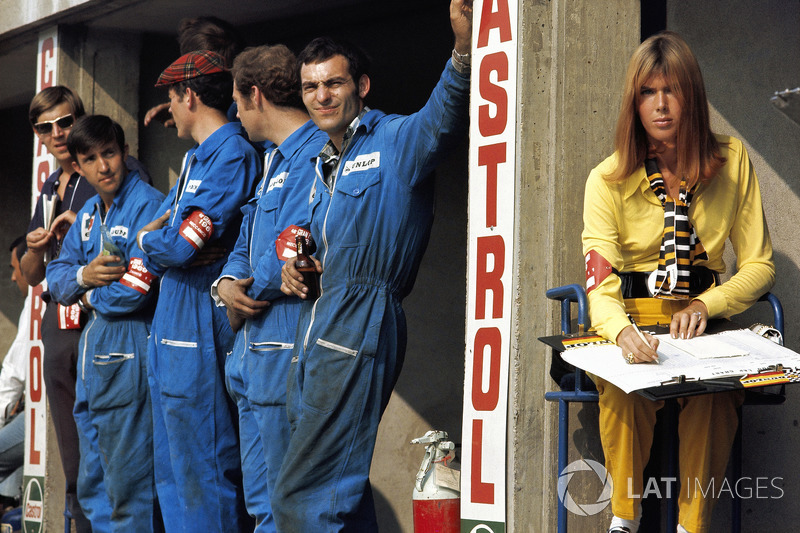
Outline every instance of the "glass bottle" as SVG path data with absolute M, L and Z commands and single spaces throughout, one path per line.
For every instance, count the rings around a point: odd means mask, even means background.
M 320 295 L 320 274 L 317 272 L 315 263 L 308 254 L 308 245 L 305 237 L 301 235 L 296 235 L 297 258 L 295 264 L 295 268 L 300 272 L 303 277 L 303 283 L 308 287 L 307 300 L 312 301 L 316 300 Z

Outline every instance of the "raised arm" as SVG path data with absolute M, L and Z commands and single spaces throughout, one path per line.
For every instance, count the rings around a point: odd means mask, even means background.
M 384 129 L 386 142 L 397 147 L 392 152 L 392 165 L 396 170 L 395 175 L 413 187 L 428 177 L 444 156 L 456 143 L 466 135 L 469 121 L 469 95 L 471 64 L 472 18 L 472 0 L 452 0 L 450 4 L 450 16 L 454 37 L 454 51 L 429 99 L 420 111 L 406 117 L 395 117 Z M 397 139 L 404 139 L 398 144 Z

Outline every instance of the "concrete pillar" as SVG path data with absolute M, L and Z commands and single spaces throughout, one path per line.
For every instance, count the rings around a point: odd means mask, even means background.
M 583 193 L 588 172 L 613 150 L 613 136 L 627 62 L 640 37 L 640 3 L 635 0 L 592 1 L 588 0 L 523 1 L 520 22 L 520 84 L 518 90 L 518 125 L 517 152 L 520 156 L 517 212 L 519 244 L 512 361 L 509 424 L 508 531 L 554 531 L 556 522 L 557 405 L 544 403 L 544 392 L 555 387 L 548 373 L 550 352 L 536 337 L 555 334 L 561 329 L 557 306 L 543 297 L 546 288 L 569 283 L 582 283 L 584 279 L 581 244 Z M 580 431 L 589 452 L 599 450 L 596 415 L 571 419 L 571 437 Z M 607 526 L 607 513 L 587 518 L 569 515 L 570 531 L 598 531 Z M 585 503 L 594 503 L 599 492 L 585 497 Z M 578 412 L 582 407 L 575 405 L 571 411 Z M 583 495 L 572 495 L 578 501 Z
M 59 56 L 59 77 L 61 82 L 76 90 L 83 100 L 87 114 L 106 114 L 120 124 L 125 132 L 131 155 L 136 156 L 138 152 L 138 129 L 141 40 L 140 34 L 129 34 L 76 27 L 61 27 L 60 32 L 61 52 Z

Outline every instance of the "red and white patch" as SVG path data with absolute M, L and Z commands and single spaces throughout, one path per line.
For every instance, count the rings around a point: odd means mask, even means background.
M 310 248 L 313 241 L 310 231 L 304 228 L 295 225 L 291 225 L 284 230 L 278 237 L 275 242 L 277 255 L 280 260 L 285 261 L 297 255 L 296 237 L 301 236 L 305 237 L 309 243 Z
M 213 224 L 210 218 L 200 210 L 196 210 L 189 215 L 182 223 L 179 230 L 180 235 L 185 239 L 197 250 L 201 249 L 210 239 L 213 233 Z
M 143 294 L 147 294 L 151 287 L 152 283 L 156 276 L 149 272 L 145 267 L 141 258 L 134 257 L 129 261 L 128 270 L 119 281 L 122 284 Z
M 81 241 L 85 242 L 89 241 L 94 218 L 87 213 L 83 213 L 83 217 L 81 221 Z
M 588 293 L 600 285 L 605 278 L 612 273 L 612 266 L 604 257 L 594 250 L 590 250 L 585 256 L 586 270 L 586 289 Z
M 80 329 L 80 318 L 81 312 L 80 307 L 76 304 L 69 306 L 58 304 L 57 310 L 58 312 L 58 325 L 59 329 L 64 330 Z

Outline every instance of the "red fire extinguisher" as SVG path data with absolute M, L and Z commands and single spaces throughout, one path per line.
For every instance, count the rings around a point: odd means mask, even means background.
M 443 431 L 428 431 L 423 437 L 412 440 L 412 444 L 426 444 L 425 455 L 416 477 L 415 486 L 413 493 L 413 520 L 415 533 L 460 533 L 460 472 L 451 463 L 455 457 L 454 443 L 448 440 L 448 434 Z

